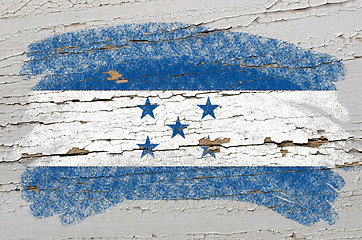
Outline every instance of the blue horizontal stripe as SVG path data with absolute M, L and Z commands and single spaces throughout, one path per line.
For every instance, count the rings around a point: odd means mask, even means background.
M 213 29 L 179 23 L 146 23 L 93 29 L 56 35 L 30 45 L 28 51 L 29 61 L 24 64 L 20 72 L 26 79 L 38 75 L 42 75 L 42 80 L 35 86 L 34 90 L 336 90 L 334 83 L 343 79 L 344 75 L 344 65 L 334 57 L 325 54 L 303 49 L 293 44 L 265 37 L 244 33 Z M 119 75 L 112 80 L 109 71 L 116 71 Z M 123 80 L 117 84 L 117 80 Z
M 231 200 L 255 203 L 270 209 L 289 219 L 304 225 L 311 225 L 322 220 L 333 225 L 338 217 L 331 205 L 335 200 L 339 191 L 345 184 L 341 176 L 331 170 L 317 167 L 33 167 L 26 170 L 22 176 L 23 198 L 31 203 L 31 210 L 34 217 L 42 218 L 59 215 L 61 221 L 64 225 L 75 224 L 92 215 L 102 213 L 108 208 L 120 203 L 125 200 Z

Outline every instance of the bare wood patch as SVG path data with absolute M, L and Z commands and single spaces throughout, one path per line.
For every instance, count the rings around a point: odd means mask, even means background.
M 30 158 L 37 157 L 41 157 L 44 155 L 41 153 L 30 154 L 26 153 L 22 153 L 22 156 L 20 157 L 25 158 Z
M 308 139 L 308 143 L 294 143 L 294 142 L 290 140 L 286 140 L 279 143 L 277 142 L 271 141 L 273 140 L 269 137 L 267 137 L 264 139 L 264 143 L 270 143 L 277 144 L 277 146 L 283 148 L 283 147 L 296 146 L 302 146 L 314 148 L 318 148 L 329 141 L 328 139 L 322 136 L 323 137 L 317 138 Z
M 106 78 L 111 81 L 116 81 L 118 83 L 127 83 L 128 81 L 128 80 L 121 76 L 124 76 L 116 71 L 112 70 L 111 70 L 107 72 L 103 72 L 104 74 L 108 74 L 111 76 Z
M 203 138 L 199 140 L 199 145 L 206 146 L 219 146 L 225 143 L 230 143 L 230 138 L 226 138 L 220 139 L 222 138 L 217 138 L 213 141 L 212 141 L 208 138 Z
M 34 191 L 37 195 L 39 193 L 39 189 L 38 186 L 27 186 L 27 188 L 26 190 Z
M 73 148 L 69 150 L 66 154 L 67 155 L 82 155 L 90 153 L 88 152 L 90 151 L 83 149 L 85 148 L 81 149 L 77 148 L 78 147 L 73 147 Z

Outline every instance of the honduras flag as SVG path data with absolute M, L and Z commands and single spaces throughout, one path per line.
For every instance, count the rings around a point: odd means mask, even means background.
M 27 139 L 30 151 L 25 157 L 32 157 L 32 166 L 28 167 L 22 177 L 23 198 L 31 203 L 31 213 L 40 219 L 57 214 L 64 225 L 77 224 L 87 217 L 101 213 L 125 200 L 231 200 L 256 203 L 300 224 L 310 225 L 323 220 L 332 225 L 338 218 L 332 205 L 345 183 L 340 176 L 328 168 L 346 160 L 344 151 L 330 147 L 336 131 L 341 136 L 348 135 L 332 119 L 344 120 L 349 113 L 337 102 L 335 83 L 344 77 L 344 65 L 332 56 L 303 49 L 290 43 L 254 35 L 179 23 L 145 23 L 93 29 L 56 35 L 30 45 L 28 51 L 29 61 L 24 64 L 21 73 L 25 78 L 34 78 L 39 80 L 30 96 L 38 106 L 27 112 L 41 122 Z

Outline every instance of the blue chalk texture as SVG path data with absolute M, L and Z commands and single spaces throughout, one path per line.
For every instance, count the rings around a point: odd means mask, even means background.
M 93 29 L 56 35 L 30 45 L 28 51 L 29 61 L 24 64 L 20 73 L 26 79 L 39 75 L 42 79 L 33 90 L 336 90 L 334 83 L 344 79 L 344 64 L 337 59 L 329 55 L 303 49 L 290 43 L 246 33 L 208 28 L 181 23 L 143 23 Z
M 323 220 L 330 224 L 334 224 L 338 218 L 337 214 L 331 205 L 335 200 L 339 191 L 345 184 L 343 178 L 330 169 L 315 167 L 29 167 L 22 176 L 23 199 L 31 203 L 31 213 L 38 218 L 43 218 L 58 215 L 63 225 L 77 224 L 87 217 L 104 212 L 108 208 L 120 203 L 124 200 L 231 200 L 255 203 L 270 209 L 287 218 L 307 226 L 311 225 Z

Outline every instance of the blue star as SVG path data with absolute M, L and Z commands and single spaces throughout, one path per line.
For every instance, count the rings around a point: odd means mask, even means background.
M 176 135 L 180 135 L 184 138 L 185 138 L 183 130 L 190 125 L 188 124 L 181 124 L 180 119 L 179 121 L 179 117 L 178 116 L 176 123 L 174 124 L 166 124 L 171 128 L 172 128 L 173 131 L 172 138 L 176 136 Z
M 202 120 L 205 116 L 209 115 L 215 119 L 214 110 L 220 105 L 212 105 L 210 101 L 209 96 L 205 105 L 198 105 L 200 108 L 204 110 L 202 117 Z
M 204 149 L 202 150 L 204 150 L 202 154 L 202 158 L 208 154 L 209 154 L 215 158 L 217 157 L 215 156 L 214 152 L 209 150 L 210 146 L 211 145 L 208 145 L 204 146 L 206 145 L 200 147 Z M 208 139 L 210 139 L 209 137 L 208 135 Z
M 160 105 L 154 104 L 150 104 L 150 102 L 149 98 L 147 98 L 145 104 L 146 105 L 137 105 L 137 107 L 141 108 L 143 110 L 142 114 L 141 119 L 147 115 L 149 115 L 153 118 L 155 118 L 153 112 L 153 110 L 159 106 Z
M 143 150 L 142 153 L 141 158 L 147 154 L 149 154 L 153 157 L 154 157 L 154 153 L 151 151 L 155 148 L 160 144 L 151 144 L 149 138 L 149 136 L 147 136 L 146 142 L 143 144 L 136 144 Z

